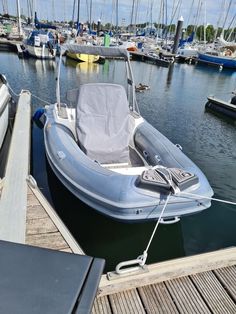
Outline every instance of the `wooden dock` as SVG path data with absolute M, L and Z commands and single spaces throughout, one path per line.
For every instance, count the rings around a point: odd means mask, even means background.
M 223 249 L 224 250 L 192 256 L 155 264 L 148 266 L 150 272 L 119 279 L 112 281 L 107 280 L 106 276 L 103 276 L 93 309 L 93 314 L 100 314 L 147 313 L 164 314 L 183 313 L 187 314 L 191 313 L 214 313 L 219 314 L 228 313 L 232 314 L 236 313 L 236 248 Z
M 156 313 L 187 313 L 214 313 L 218 314 L 229 313 L 236 314 L 236 248 L 230 248 L 214 252 L 148 265 L 148 272 L 133 274 L 128 277 L 121 277 L 111 281 L 103 274 L 92 312 L 94 314 L 102 314 L 115 313 L 119 314 Z M 0 181 L 0 239 L 68 252 L 85 254 L 61 220 L 42 194 L 33 178 L 29 176 L 30 152 L 30 104 L 31 96 L 28 91 L 22 91 L 18 103 L 18 107 L 14 125 L 5 178 Z
M 27 201 L 26 224 L 26 228 L 25 233 L 26 238 L 25 243 L 29 245 L 52 249 L 67 252 L 79 254 L 83 255 L 84 253 L 81 248 L 70 233 L 55 211 L 50 205 L 41 192 L 37 186 L 32 187 L 30 183 L 28 185 Z
M 10 51 L 17 52 L 17 45 L 22 44 L 22 42 L 13 40 L 8 40 L 4 38 L 0 38 L 0 51 Z
M 20 243 L 24 243 L 36 246 L 81 254 L 85 254 L 79 246 L 59 217 L 47 201 L 39 189 L 34 179 L 29 176 L 30 170 L 30 151 L 31 101 L 31 94 L 27 91 L 22 91 L 18 100 L 17 109 L 7 163 L 5 177 L 0 183 L 0 239 Z
M 157 57 L 154 57 L 150 55 L 146 54 L 142 52 L 130 51 L 130 54 L 132 58 L 132 60 L 136 60 L 140 61 L 147 62 L 158 65 L 159 66 L 168 67 L 172 62 L 173 64 L 172 58 L 174 58 L 173 55 L 167 57 L 167 55 L 164 59 L 164 56 L 162 59 Z

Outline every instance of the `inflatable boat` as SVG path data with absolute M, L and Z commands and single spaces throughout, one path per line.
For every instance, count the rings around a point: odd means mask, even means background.
M 127 62 L 128 87 L 127 91 L 123 86 L 109 83 L 91 83 L 82 85 L 78 90 L 74 90 L 74 99 L 78 100 L 75 108 L 71 108 L 60 102 L 60 73 L 58 74 L 57 103 L 46 107 L 45 111 L 46 121 L 44 127 L 44 138 L 47 158 L 51 167 L 61 182 L 78 198 L 99 212 L 114 219 L 129 222 L 149 221 L 158 219 L 168 196 L 168 203 L 162 217 L 162 222 L 170 223 L 178 221 L 181 216 L 199 212 L 211 206 L 210 197 L 214 194 L 207 179 L 200 169 L 181 151 L 180 147 L 175 145 L 156 129 L 146 121 L 140 115 L 135 97 L 135 86 L 130 65 L 128 52 L 119 48 L 89 47 L 88 54 L 121 57 Z M 83 46 L 68 45 L 66 49 L 73 53 L 85 53 Z

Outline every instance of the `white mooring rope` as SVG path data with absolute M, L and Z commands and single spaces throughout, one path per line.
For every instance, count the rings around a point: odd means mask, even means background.
M 148 250 L 154 237 L 156 231 L 159 224 L 161 220 L 168 203 L 171 193 L 169 193 L 166 200 L 162 210 L 158 219 L 154 228 L 151 236 L 148 243 L 146 248 L 143 253 L 144 256 L 146 257 L 143 266 L 145 263 L 147 258 L 148 252 Z
M 169 199 L 172 193 L 169 193 L 167 197 L 164 205 L 157 221 L 154 228 L 148 243 L 145 250 L 144 250 L 142 255 L 138 256 L 137 259 L 132 260 L 119 263 L 116 267 L 116 273 L 120 275 L 139 270 L 138 269 L 138 267 L 134 267 L 122 269 L 121 268 L 125 266 L 129 266 L 137 264 L 142 267 L 145 265 L 148 255 L 148 251 L 153 239 L 156 232 L 158 226 L 161 221 L 163 215 L 166 208 L 168 204 Z M 173 194 L 177 197 L 184 197 L 192 198 L 196 200 L 196 198 L 201 199 L 206 199 L 223 203 L 232 205 L 236 205 L 236 202 L 229 201 L 217 198 L 209 197 L 192 193 L 188 192 L 184 192 L 178 191 L 178 192 Z
M 49 102 L 31 93 L 32 97 L 38 100 L 39 100 L 44 103 L 48 105 L 52 105 L 53 104 Z M 10 86 L 8 82 L 7 81 L 7 85 L 9 89 L 12 93 L 14 96 L 18 97 L 21 95 L 16 93 L 15 93 L 11 86 Z
M 232 205 L 236 205 L 236 202 L 230 201 L 225 200 L 211 197 L 204 196 L 192 193 L 186 192 L 179 191 L 181 192 L 178 193 L 174 195 L 178 197 L 182 197 L 184 195 L 191 197 L 195 199 L 196 199 L 197 196 L 197 198 L 206 199 L 219 202 Z
M 138 270 L 141 269 L 138 267 L 144 267 L 148 254 L 148 250 L 150 246 L 158 226 L 161 220 L 169 200 L 171 193 L 169 193 L 167 197 L 164 205 L 161 212 L 159 217 L 156 223 L 151 236 L 147 245 L 147 246 L 142 255 L 138 256 L 136 259 L 127 261 L 121 262 L 116 266 L 115 271 L 116 274 L 121 275 L 127 274 Z M 127 268 L 127 266 L 133 266 L 128 268 Z M 126 268 L 122 269 L 122 267 L 126 267 Z M 133 265 L 139 265 L 137 266 L 133 267 L 135 266 Z

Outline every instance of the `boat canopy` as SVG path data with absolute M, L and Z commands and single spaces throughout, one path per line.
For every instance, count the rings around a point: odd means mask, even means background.
M 106 57 L 119 57 L 124 59 L 127 60 L 129 59 L 129 52 L 125 49 L 117 47 L 112 47 L 96 46 L 88 45 L 68 44 L 64 44 L 62 45 L 61 46 L 61 50 L 62 54 L 67 51 L 71 53 L 78 53 L 85 54 L 98 55 Z
M 130 62 L 129 53 L 126 49 L 124 49 L 117 47 L 91 46 L 89 45 L 67 44 L 61 45 L 61 50 L 58 69 L 57 86 L 56 94 L 57 96 L 57 102 L 60 107 L 60 103 L 61 105 L 60 98 L 60 72 L 62 57 L 65 52 L 86 54 L 97 55 L 105 57 L 109 57 L 122 58 L 126 65 L 127 81 L 127 96 L 130 108 L 130 110 L 135 112 L 139 115 L 139 110 L 135 94 L 135 85 L 133 77 L 133 74 Z

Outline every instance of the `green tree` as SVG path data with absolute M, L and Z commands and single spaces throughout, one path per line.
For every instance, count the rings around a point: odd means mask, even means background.
M 212 42 L 214 40 L 214 36 L 215 32 L 213 25 L 209 25 L 207 26 L 205 32 L 206 30 L 206 41 L 208 42 Z
M 191 35 L 195 28 L 195 26 L 193 25 L 188 25 L 186 29 L 186 35 L 189 36 Z

